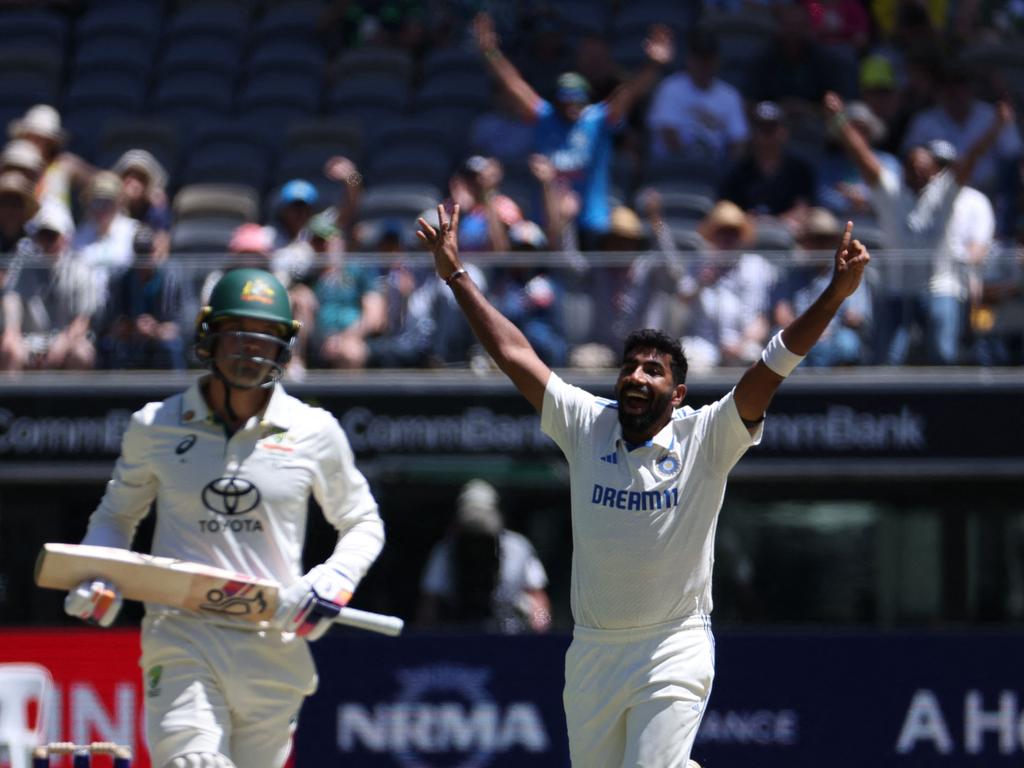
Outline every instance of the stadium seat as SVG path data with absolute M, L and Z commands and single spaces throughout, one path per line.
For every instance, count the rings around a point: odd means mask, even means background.
M 394 218 L 414 220 L 424 210 L 435 206 L 442 196 L 439 189 L 433 185 L 407 183 L 385 184 L 368 187 L 361 197 L 359 205 L 359 218 Z
M 285 148 L 289 150 L 328 145 L 335 147 L 339 150 L 338 154 L 342 154 L 358 162 L 362 155 L 363 135 L 360 126 L 353 122 L 328 118 L 315 118 L 295 121 L 288 124 L 285 133 Z
M 305 41 L 307 45 L 315 45 L 317 25 L 323 12 L 322 3 L 299 0 L 288 2 L 269 7 L 263 16 L 256 23 L 252 31 L 252 37 L 254 41 L 290 39 Z
M 160 76 L 163 77 L 187 71 L 213 72 L 221 76 L 234 77 L 240 68 L 241 48 L 239 43 L 221 38 L 213 34 L 193 34 L 171 40 L 165 50 L 159 63 Z
M 103 3 L 92 5 L 78 21 L 75 27 L 76 41 L 88 40 L 98 36 L 114 34 L 121 35 L 131 35 L 137 38 L 152 41 L 158 36 L 162 19 L 162 10 L 159 3 L 142 3 L 125 0 L 121 2 Z
M 482 70 L 476 72 L 441 74 L 429 80 L 424 81 L 414 92 L 414 112 L 429 111 L 434 108 L 461 108 L 477 113 L 487 110 L 492 103 L 490 82 Z M 467 124 L 462 126 L 463 131 L 469 128 Z
M 647 185 L 658 186 L 665 183 L 699 184 L 716 188 L 724 172 L 723 164 L 718 162 L 714 158 L 693 156 L 656 157 L 652 156 L 647 159 L 638 185 L 643 186 Z
M 259 194 L 255 188 L 242 185 L 207 183 L 200 183 L 181 187 L 173 199 L 172 209 L 176 222 L 188 219 L 234 219 L 237 224 L 257 221 L 259 217 Z
M 406 83 L 410 81 L 413 69 L 413 60 L 407 52 L 395 49 L 372 46 L 351 49 L 340 56 L 331 67 L 331 75 L 338 82 L 354 77 L 370 74 L 386 75 Z
M 240 112 L 259 107 L 279 105 L 294 107 L 304 112 L 314 113 L 319 105 L 321 90 L 319 80 L 300 73 L 290 72 L 267 73 L 248 81 L 236 97 L 236 106 Z
M 167 74 L 157 85 L 149 103 L 158 116 L 172 120 L 187 134 L 205 122 L 226 116 L 230 110 L 233 92 L 231 76 L 209 73 L 197 78 L 194 73 Z
M 482 71 L 482 61 L 479 53 L 461 48 L 444 48 L 432 50 L 424 58 L 421 68 L 423 80 L 430 81 L 441 76 L 458 76 L 470 73 L 478 73 Z
M 7 10 L 0 13 L 0 46 L 5 48 L 12 45 L 44 48 L 42 49 L 63 48 L 68 38 L 69 26 L 67 18 L 63 15 L 45 10 Z
M 172 16 L 166 26 L 168 40 L 180 39 L 195 34 L 216 36 L 234 43 L 238 43 L 245 39 L 250 23 L 248 9 L 237 4 L 212 2 L 207 4 L 186 6 Z
M 268 181 L 270 164 L 267 150 L 259 144 L 226 140 L 210 140 L 191 150 L 183 165 L 180 179 L 182 184 L 202 182 L 232 183 L 247 185 L 260 190 L 265 188 Z
M 149 73 L 152 63 L 152 47 L 147 41 L 126 34 L 106 34 L 77 41 L 73 64 L 73 73 L 93 69 L 110 68 L 145 73 Z
M 128 149 L 143 149 L 149 151 L 164 167 L 172 176 L 176 170 L 177 152 L 177 133 L 172 123 L 156 119 L 132 118 L 130 119 L 118 119 L 104 126 L 97 144 L 97 164 L 101 167 L 109 167 Z
M 46 75 L 34 75 L 16 74 L 10 75 L 0 71 L 0 105 L 23 111 L 34 104 L 39 103 L 55 103 L 57 99 L 57 84 L 54 79 Z
M 307 40 L 285 39 L 269 39 L 253 50 L 246 65 L 249 78 L 259 77 L 265 74 L 284 73 L 298 73 L 313 77 L 320 81 L 324 79 L 327 69 L 327 58 L 323 51 L 309 44 Z
M 337 155 L 342 155 L 355 162 L 359 154 L 352 152 L 353 147 L 335 142 L 325 142 L 316 144 L 305 144 L 299 147 L 286 147 L 283 151 L 276 171 L 273 176 L 274 182 L 283 182 L 293 178 L 309 178 L 323 176 L 325 163 L 330 158 Z
M 753 248 L 760 251 L 790 251 L 794 246 L 794 238 L 789 229 L 782 223 L 763 218 L 758 220 Z
M 171 251 L 175 253 L 223 255 L 239 222 L 233 217 L 203 217 L 201 218 L 188 218 L 175 222 L 171 229 Z
M 39 76 L 53 79 L 56 88 L 61 72 L 63 61 L 63 50 L 60 46 L 38 47 L 30 48 L 13 41 L 0 48 L 0 71 L 7 75 L 16 75 Z
M 656 185 L 652 185 L 659 193 L 661 200 L 662 212 L 665 217 L 699 221 L 714 207 L 716 200 L 713 190 L 709 188 L 702 189 L 694 187 L 677 186 L 671 184 L 663 183 Z
M 682 251 L 693 252 L 699 252 L 704 250 L 709 246 L 696 229 L 696 223 L 690 220 L 670 220 L 666 219 L 666 223 L 669 227 L 673 237 L 673 242 L 676 248 Z
M 451 164 L 446 157 L 440 157 L 435 153 L 426 153 L 415 147 L 403 147 L 389 150 L 371 157 L 366 164 L 365 174 L 368 184 L 372 185 L 393 182 L 426 182 L 440 186 L 445 185 L 451 170 Z
M 693 25 L 695 12 L 699 13 L 699 8 L 687 3 L 680 3 L 675 0 L 631 0 L 622 5 L 612 20 L 612 37 L 621 32 L 644 31 L 654 24 L 663 24 L 671 27 L 678 36 Z

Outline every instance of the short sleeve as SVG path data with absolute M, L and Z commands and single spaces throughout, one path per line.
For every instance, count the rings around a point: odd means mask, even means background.
M 566 383 L 552 371 L 546 385 L 542 409 L 541 422 L 542 431 L 553 439 L 567 456 L 571 455 L 576 447 L 581 426 L 590 422 L 597 398 L 584 390 Z
M 734 400 L 734 389 L 724 397 L 698 411 L 698 422 L 695 433 L 703 455 L 710 466 L 720 474 L 727 474 L 751 445 L 760 443 L 763 431 L 763 422 L 752 436 L 747 427 L 743 423 Z

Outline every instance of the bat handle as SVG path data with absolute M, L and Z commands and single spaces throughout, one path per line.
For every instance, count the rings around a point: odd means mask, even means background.
M 391 636 L 397 636 L 403 631 L 404 621 L 398 617 L 374 613 L 346 607 L 341 609 L 338 616 L 333 620 L 337 623 Z

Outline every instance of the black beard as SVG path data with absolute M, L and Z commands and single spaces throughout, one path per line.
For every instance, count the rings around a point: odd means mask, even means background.
M 671 393 L 654 396 L 649 403 L 649 407 L 643 414 L 630 414 L 625 411 L 624 395 L 620 393 L 618 400 L 618 418 L 624 433 L 628 432 L 634 434 L 647 432 L 649 428 L 661 419 L 666 413 L 671 411 Z

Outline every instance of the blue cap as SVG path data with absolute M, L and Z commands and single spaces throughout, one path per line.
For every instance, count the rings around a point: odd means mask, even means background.
M 586 79 L 580 74 L 573 72 L 567 72 L 558 77 L 556 85 L 556 97 L 558 101 L 566 103 L 588 103 L 590 96 L 590 86 Z
M 318 200 L 318 193 L 315 187 L 308 181 L 301 179 L 294 179 L 287 182 L 281 189 L 278 195 L 278 205 L 281 206 L 297 202 L 312 206 L 316 204 Z

